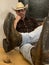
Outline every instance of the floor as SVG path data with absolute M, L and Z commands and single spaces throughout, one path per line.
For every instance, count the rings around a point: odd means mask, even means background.
M 12 50 L 11 52 L 7 53 L 6 54 L 3 48 L 0 48 L 0 65 L 32 65 L 25 59 L 24 58 L 21 53 L 20 53 L 18 49 L 16 50 Z M 49 64 L 45 64 L 45 65 L 49 65 Z
M 21 53 L 17 50 L 13 50 L 10 52 L 6 54 L 3 49 L 4 48 L 0 48 L 0 65 L 32 65 L 27 61 L 25 60 Z M 6 63 L 5 61 L 9 61 L 10 60 L 9 64 L 8 62 Z

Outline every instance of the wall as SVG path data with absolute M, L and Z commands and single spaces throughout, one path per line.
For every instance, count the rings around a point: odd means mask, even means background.
M 3 26 L 4 20 L 8 12 L 10 11 L 14 13 L 16 13 L 11 9 L 14 8 L 15 8 L 16 4 L 18 1 L 19 0 L 0 0 L 0 46 L 1 48 L 3 41 L 4 36 L 5 37 L 3 30 Z

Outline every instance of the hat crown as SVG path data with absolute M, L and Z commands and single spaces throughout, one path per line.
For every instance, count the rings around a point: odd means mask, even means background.
M 20 2 L 16 4 L 16 10 L 24 9 L 25 7 L 23 3 L 21 2 Z

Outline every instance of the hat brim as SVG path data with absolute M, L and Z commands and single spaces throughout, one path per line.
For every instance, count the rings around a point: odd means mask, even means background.
M 23 9 L 28 9 L 28 4 L 26 4 L 25 7 L 17 8 L 18 9 L 15 8 L 11 8 L 15 11 Z
M 18 8 L 14 10 L 17 10 L 26 9 L 24 6 L 23 8 Z

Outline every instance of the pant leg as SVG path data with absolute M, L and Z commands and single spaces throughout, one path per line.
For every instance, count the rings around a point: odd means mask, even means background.
M 35 47 L 28 43 L 24 45 L 19 48 L 20 50 L 20 51 L 26 60 L 27 59 L 32 65 L 33 63 L 31 57 L 30 51 L 32 47 Z
M 42 25 L 38 27 L 33 31 L 29 33 L 21 33 L 22 37 L 22 44 L 30 43 L 34 44 L 33 43 L 38 41 L 39 38 L 42 31 L 42 27 L 44 27 Z

